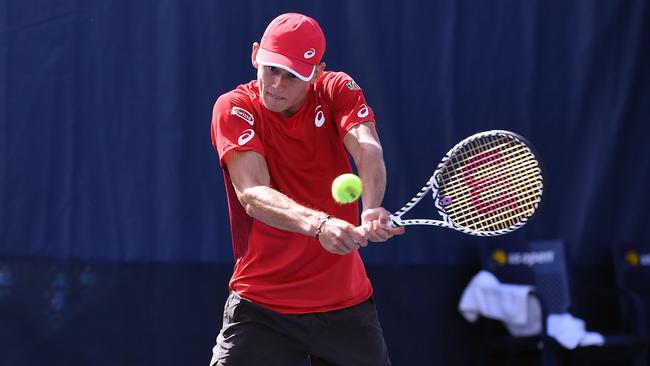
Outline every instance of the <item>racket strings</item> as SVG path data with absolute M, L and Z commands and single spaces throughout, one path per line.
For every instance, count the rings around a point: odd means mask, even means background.
M 513 204 L 513 198 L 509 197 L 502 198 L 491 202 L 487 205 L 483 205 L 481 209 L 489 212 L 488 213 L 478 212 L 472 207 L 472 203 L 459 207 L 459 209 L 454 209 L 447 211 L 454 221 L 462 225 L 476 229 L 482 229 L 491 228 L 508 221 L 508 227 L 526 217 L 530 215 L 534 212 L 535 206 L 539 201 L 535 194 L 530 194 L 524 197 L 521 196 L 517 197 L 518 204 Z M 521 204 L 520 201 L 526 201 L 526 204 Z M 536 187 L 538 183 L 533 183 Z
M 514 183 L 521 184 L 523 183 L 525 189 L 517 195 L 517 198 L 526 201 L 531 204 L 524 204 L 523 207 L 539 202 L 539 198 L 538 189 L 539 185 L 537 179 L 537 173 L 531 172 L 526 176 L 522 176 Z M 491 203 L 483 207 L 485 210 L 489 210 L 504 206 L 505 203 L 513 198 L 503 194 L 510 192 L 510 188 L 504 184 L 500 186 L 491 188 L 488 194 L 484 195 L 481 195 L 481 199 Z M 462 214 L 464 210 L 466 214 L 470 214 L 467 208 L 471 208 L 468 202 L 461 202 L 459 203 L 453 203 L 446 207 L 448 212 Z M 451 191 L 450 194 L 457 196 L 459 193 Z
M 512 177 L 521 174 L 530 176 L 531 171 L 512 171 L 523 164 L 517 164 L 508 169 L 507 163 L 511 162 L 511 153 L 499 154 L 499 148 L 507 144 L 498 144 L 494 140 L 478 144 L 474 141 L 472 153 L 479 153 L 480 159 L 470 158 L 473 164 L 471 168 L 474 182 L 474 187 L 472 205 L 466 210 L 469 215 L 465 215 L 465 225 L 473 228 L 504 229 L 516 223 L 534 210 L 535 206 L 527 207 L 521 201 L 529 202 L 531 200 L 523 194 L 515 195 L 512 191 L 511 187 L 518 186 L 520 190 L 530 184 L 526 184 L 527 179 L 523 176 L 513 181 Z M 502 150 L 515 150 L 513 154 L 527 152 L 527 148 L 517 150 L 517 145 Z M 493 173 L 495 177 L 486 181 L 481 178 Z M 492 154 L 485 153 L 498 152 L 496 162 Z M 474 191 L 481 190 L 478 196 Z M 477 171 L 476 166 L 483 168 Z M 494 164 L 500 167 L 494 169 Z M 509 176 L 504 178 L 504 173 Z M 476 186 L 479 181 L 481 186 Z M 479 214 L 475 213 L 478 208 Z M 493 198 L 500 195 L 498 199 Z M 536 165 L 534 160 L 532 165 Z M 488 160 L 486 165 L 485 160 Z
M 497 162 L 492 163 L 486 156 L 480 159 L 474 159 L 473 163 L 471 179 L 474 180 L 480 180 L 486 177 L 495 175 L 492 172 L 498 172 L 503 169 L 508 169 L 511 167 L 506 164 L 500 164 Z M 467 161 L 472 157 L 464 157 L 469 152 L 462 152 L 463 156 L 463 160 L 458 157 L 451 159 L 452 164 L 445 171 L 442 176 L 443 180 L 450 182 L 456 182 L 461 183 L 467 179 L 468 173 L 466 171 L 459 174 L 457 172 L 462 171 L 467 165 Z M 504 154 L 500 154 L 499 158 L 503 161 L 508 160 L 514 157 L 520 157 L 527 152 L 522 150 L 517 146 L 502 150 L 506 153 Z M 535 165 L 537 165 L 536 161 L 528 154 L 529 159 L 518 159 L 518 161 L 531 161 Z M 490 165 L 494 165 L 499 164 L 501 168 L 488 169 Z M 494 148 L 483 152 L 486 153 L 496 151 Z M 457 173 L 452 177 L 451 172 Z M 455 176 L 462 175 L 460 179 Z M 477 155 L 474 151 L 474 157 Z
M 458 189 L 445 190 L 442 194 L 447 194 L 451 197 L 460 197 L 464 196 L 475 202 L 480 198 L 482 201 L 493 201 L 499 197 L 504 198 L 511 197 L 516 194 L 517 197 L 523 198 L 529 195 L 537 196 L 539 189 L 539 183 L 537 179 L 539 175 L 539 171 L 528 170 L 514 176 L 509 176 L 508 181 L 501 184 L 489 186 L 480 192 L 472 191 L 468 189 L 461 189 L 461 187 L 457 187 Z M 454 200 L 448 207 L 451 209 L 461 205 L 464 201 Z M 519 186 L 516 192 L 511 189 L 513 185 Z
M 532 163 L 533 167 L 522 171 L 517 168 L 521 168 L 522 164 L 517 164 L 513 165 L 513 174 L 521 174 L 522 176 L 514 181 L 510 180 L 511 183 L 519 189 L 514 192 L 515 196 L 505 200 L 511 205 L 500 206 L 496 215 L 484 217 L 471 225 L 478 228 L 486 225 L 500 229 L 504 229 L 516 224 L 521 220 L 533 214 L 541 198 L 541 170 L 529 149 L 523 145 L 512 142 L 516 157 L 521 160 L 526 160 Z M 503 186 L 501 190 L 493 194 L 506 194 L 505 190 L 510 191 L 509 187 Z M 487 145 L 494 149 L 497 142 L 493 141 Z
M 469 227 L 480 228 L 485 227 L 490 228 L 505 229 L 513 225 L 531 215 L 534 211 L 541 191 L 539 181 L 534 180 L 542 170 L 533 168 L 535 170 L 527 171 L 515 171 L 510 173 L 523 175 L 518 179 L 512 180 L 512 177 L 508 178 L 511 187 L 505 186 L 498 188 L 481 192 L 481 199 L 492 203 L 488 205 L 483 204 L 479 204 L 479 210 L 488 215 L 470 217 L 466 223 Z M 498 201 L 492 197 L 497 195 L 503 195 Z M 484 181 L 483 183 L 488 186 L 494 181 Z M 533 178 L 532 183 L 526 178 Z M 525 191 L 532 188 L 532 192 Z M 512 187 L 518 187 L 514 191 Z M 507 163 L 509 158 L 505 158 Z
M 503 186 L 511 187 L 513 182 L 522 186 L 521 182 L 526 180 L 520 179 L 512 180 L 513 177 L 518 178 L 524 174 L 534 179 L 538 177 L 541 173 L 536 161 L 531 158 L 527 159 L 521 159 L 509 164 L 501 164 L 497 167 L 492 169 L 484 169 L 473 175 L 472 180 L 479 182 L 488 187 L 487 195 L 490 196 L 490 192 Z M 468 186 L 465 176 L 459 177 L 452 177 L 448 175 L 448 181 L 445 185 L 445 190 L 454 195 L 465 194 L 477 187 Z
M 533 213 L 541 197 L 541 171 L 532 153 L 523 143 L 501 136 L 485 136 L 465 144 L 447 160 L 445 169 L 441 169 L 440 182 L 441 197 L 446 196 L 453 197 L 453 202 L 444 209 L 452 221 L 462 226 L 480 230 L 497 230 L 508 229 Z
M 460 150 L 457 154 L 450 159 L 451 163 L 449 166 L 453 171 L 466 167 L 471 159 L 473 166 L 482 166 L 489 162 L 493 156 L 489 153 L 498 153 L 498 158 L 509 158 L 515 155 L 529 155 L 534 160 L 527 148 L 509 141 L 496 145 L 494 141 L 489 141 L 476 146 L 474 141 L 469 146 L 471 149 Z M 490 148 L 485 149 L 486 145 Z
M 510 181 L 505 181 L 506 178 L 517 177 L 522 174 L 535 174 L 534 178 L 538 177 L 541 171 L 537 166 L 537 162 L 530 160 L 518 162 L 516 165 L 508 166 L 502 166 L 490 172 L 484 172 L 486 174 L 478 175 L 477 180 L 486 179 L 488 184 L 492 184 L 494 187 L 498 187 L 506 185 L 510 183 Z M 461 193 L 465 194 L 472 188 L 463 182 L 463 179 L 450 179 L 445 188 L 456 194 Z M 498 184 L 493 184 L 495 182 Z
M 493 141 L 486 150 L 486 142 L 478 146 L 473 146 L 473 150 L 461 151 L 453 160 L 455 163 L 452 167 L 455 172 L 463 169 L 467 169 L 468 161 L 472 160 L 472 173 L 470 179 L 475 180 L 479 180 L 488 176 L 492 176 L 494 172 L 499 172 L 499 168 L 489 168 L 495 165 L 500 165 L 501 169 L 518 166 L 509 162 L 513 157 L 517 159 L 517 162 L 522 161 L 530 161 L 537 167 L 537 162 L 527 148 L 523 148 L 521 145 L 505 144 L 495 145 Z M 497 153 L 498 161 L 495 161 L 494 155 L 488 155 L 488 153 Z M 468 172 L 464 171 L 464 179 L 469 176 Z M 480 159 L 475 158 L 480 155 Z M 502 147 L 509 146 L 506 148 Z
M 498 204 L 495 203 L 496 209 L 489 214 L 485 215 L 476 215 L 467 217 L 466 224 L 469 226 L 475 226 L 476 228 L 489 227 L 508 221 L 518 222 L 523 218 L 528 216 L 534 212 L 535 204 L 518 205 Z M 522 198 L 526 200 L 530 200 L 532 196 Z M 507 201 L 506 203 L 511 203 L 511 201 Z M 540 203 L 538 201 L 534 203 Z

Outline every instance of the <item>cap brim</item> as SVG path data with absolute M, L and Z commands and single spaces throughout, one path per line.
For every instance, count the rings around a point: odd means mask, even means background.
M 261 65 L 277 67 L 291 73 L 300 79 L 307 82 L 312 80 L 316 69 L 316 65 L 308 64 L 265 49 L 260 47 L 256 57 L 256 62 Z

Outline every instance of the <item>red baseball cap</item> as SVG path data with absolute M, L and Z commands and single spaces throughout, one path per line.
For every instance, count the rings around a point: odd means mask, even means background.
M 310 81 L 315 74 L 316 66 L 320 63 L 326 47 L 326 41 L 322 30 L 319 25 L 314 19 L 304 15 L 295 13 L 285 13 L 272 20 L 266 29 L 260 43 L 260 47 L 257 54 L 256 62 L 261 65 L 278 67 L 287 71 L 304 81 Z

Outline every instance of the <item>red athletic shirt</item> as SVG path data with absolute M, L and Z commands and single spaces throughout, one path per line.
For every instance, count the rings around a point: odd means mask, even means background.
M 247 215 L 237 198 L 224 165 L 224 157 L 232 150 L 257 152 L 265 158 L 271 178 L 270 185 L 302 205 L 320 210 L 358 226 L 359 218 L 358 206 L 353 204 L 343 205 L 335 203 L 331 195 L 331 183 L 338 175 L 351 172 L 348 154 L 343 145 L 343 137 L 350 128 L 360 123 L 374 121 L 373 111 L 367 105 L 361 90 L 349 76 L 340 72 L 325 72 L 317 82 L 311 86 L 307 100 L 295 115 L 286 119 L 262 106 L 257 81 L 249 82 L 219 97 L 214 107 L 212 121 L 212 140 L 224 172 L 236 264 L 229 286 L 244 298 L 278 312 L 295 314 L 336 310 L 358 304 L 371 296 L 372 288 L 358 251 L 342 256 L 327 252 L 314 237 L 277 229 Z

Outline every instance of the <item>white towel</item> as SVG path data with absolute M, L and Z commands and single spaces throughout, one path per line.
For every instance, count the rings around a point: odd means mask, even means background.
M 601 333 L 587 331 L 584 320 L 574 317 L 568 313 L 564 313 L 562 314 L 550 314 L 547 318 L 547 331 L 549 335 L 557 340 L 560 344 L 566 348 L 571 349 L 581 346 L 604 345 L 604 338 Z
M 472 279 L 464 291 L 459 304 L 459 310 L 468 321 L 475 322 L 480 315 L 486 317 L 502 321 L 513 336 L 527 336 L 541 333 L 541 308 L 536 298 L 530 294 L 532 286 L 523 285 L 501 284 L 491 272 L 481 271 Z
M 464 291 L 458 306 L 459 310 L 466 320 L 474 322 L 481 316 L 502 321 L 506 327 L 513 336 L 527 336 L 539 334 L 541 330 L 541 308 L 537 299 L 531 293 L 533 286 L 523 285 L 502 284 L 492 273 L 485 271 L 480 271 L 470 282 Z M 550 314 L 547 318 L 547 333 L 554 338 L 565 348 L 572 349 L 578 346 L 600 345 L 604 344 L 604 338 L 600 333 L 586 331 L 585 322 L 567 313 L 562 314 Z

